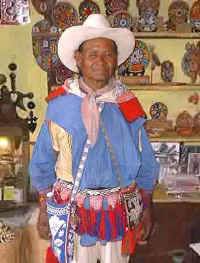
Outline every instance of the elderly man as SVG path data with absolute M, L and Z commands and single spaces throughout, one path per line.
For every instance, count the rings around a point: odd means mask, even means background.
M 83 25 L 69 28 L 62 34 L 58 44 L 58 54 L 63 64 L 75 72 L 79 73 L 79 78 L 67 79 L 63 86 L 48 96 L 49 102 L 45 120 L 35 145 L 30 164 L 30 172 L 32 181 L 40 195 L 40 213 L 38 223 L 38 229 L 41 236 L 49 229 L 42 227 L 46 221 L 46 208 L 48 214 L 51 237 L 51 245 L 58 262 L 96 263 L 98 259 L 103 263 L 127 263 L 129 253 L 134 253 L 136 243 L 147 239 L 152 228 L 151 213 L 151 193 L 154 186 L 158 167 L 150 144 L 143 126 L 145 114 L 136 97 L 119 82 L 115 80 L 115 74 L 117 67 L 129 57 L 134 48 L 134 38 L 132 32 L 126 29 L 111 27 L 103 15 L 95 14 L 89 16 Z

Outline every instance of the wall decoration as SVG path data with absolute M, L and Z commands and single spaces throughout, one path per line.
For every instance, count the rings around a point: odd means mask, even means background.
M 193 123 L 193 117 L 185 110 L 179 114 L 176 119 L 176 129 L 177 133 L 181 135 L 182 136 L 190 136 L 192 135 Z
M 188 160 L 188 174 L 191 175 L 198 176 L 200 180 L 200 154 L 198 153 L 189 153 Z
M 154 137 L 159 137 L 165 133 L 173 131 L 173 123 L 172 121 L 167 119 L 168 111 L 168 106 L 161 102 L 154 102 L 156 103 L 152 104 L 149 110 L 150 115 L 151 117 L 151 119 L 146 121 L 145 126 L 147 132 L 149 136 Z
M 199 103 L 200 97 L 198 93 L 196 92 L 195 92 L 188 98 L 188 102 L 193 103 L 195 105 L 197 105 Z
M 0 25 L 17 25 L 30 23 L 30 13 L 29 0 L 1 0 L 0 3 Z
M 163 62 L 162 61 L 161 68 L 161 77 L 164 82 L 172 82 L 174 75 L 174 66 L 172 62 L 168 60 L 167 60 Z
M 171 175 L 176 175 L 179 173 L 179 169 L 180 149 L 180 143 L 166 142 L 152 142 L 151 144 L 156 158 L 160 166 L 158 178 L 158 182 L 161 183 L 163 182 L 166 176 Z
M 197 112 L 193 118 L 193 133 L 198 136 L 200 135 L 200 112 L 198 112 L 198 114 Z
M 189 154 L 193 153 L 197 153 L 200 154 L 200 146 L 196 145 L 187 145 L 181 144 L 180 151 L 180 162 L 179 160 L 180 168 L 180 173 L 183 174 L 187 174 L 188 170 L 188 166 Z
M 171 3 L 168 10 L 168 20 L 166 23 L 166 27 L 167 31 L 182 32 L 191 32 L 191 26 L 188 22 L 189 18 L 189 6 L 187 2 L 182 0 L 176 0 Z
M 200 42 L 199 40 L 196 44 L 194 43 L 187 42 L 187 43 L 185 46 L 186 51 L 182 59 L 182 69 L 185 74 L 189 77 L 191 78 L 191 83 L 195 83 L 197 80 L 197 76 L 200 75 Z
M 119 70 L 119 75 L 126 76 L 143 76 L 148 65 L 150 60 L 150 56 L 146 43 L 140 40 L 135 40 L 135 46 L 134 50 L 127 60 L 121 65 L 119 67 L 118 72 Z
M 138 32 L 150 32 L 163 31 L 162 26 L 163 28 L 163 18 L 159 16 L 158 17 L 160 2 L 159 0 L 137 0 L 136 3 L 136 5 L 138 9 L 138 14 L 136 18 L 136 28 Z
M 105 12 L 106 10 L 106 15 L 109 16 L 115 15 L 113 14 L 120 11 L 127 11 L 129 2 L 129 0 L 104 0 L 104 4 L 106 9 Z
M 120 11 L 115 13 L 114 12 L 113 16 L 111 24 L 112 24 L 112 27 L 116 27 L 127 28 L 132 31 L 133 31 L 134 27 L 133 20 L 133 18 L 128 12 L 124 11 Z
M 198 0 L 194 2 L 190 10 L 190 21 L 192 28 L 192 32 L 200 32 L 200 0 Z
M 94 1 L 90 0 L 85 0 L 81 2 L 79 6 L 79 18 L 81 23 L 83 23 L 87 17 L 91 14 L 98 14 L 100 13 L 100 9 L 98 5 Z
M 167 119 L 168 109 L 168 108 L 164 103 L 160 102 L 155 102 L 150 108 L 150 115 L 152 119 L 165 120 Z
M 16 74 L 15 72 L 17 68 L 17 64 L 12 63 L 8 66 L 11 72 L 9 76 L 11 85 L 11 90 L 7 87 L 6 82 L 7 81 L 3 82 L 0 88 L 0 126 L 7 125 L 11 124 L 11 126 L 17 123 L 23 128 L 28 129 L 32 132 L 34 132 L 36 125 L 37 117 L 35 117 L 32 110 L 35 108 L 35 104 L 32 100 L 34 96 L 32 92 L 24 93 L 21 92 L 16 89 Z M 22 110 L 22 111 L 26 112 L 28 107 L 28 109 L 30 109 L 29 115 L 24 119 L 20 117 L 19 116 L 18 111 Z M 26 98 L 30 100 L 26 106 L 24 100 Z M 29 119 L 31 115 L 33 118 Z
M 58 2 L 53 6 L 52 13 L 52 19 L 55 25 L 60 28 L 64 31 L 67 28 L 78 24 L 78 14 L 76 10 L 70 3 L 64 2 Z
M 57 50 L 57 42 L 59 38 L 60 35 L 59 30 L 60 29 L 55 26 L 51 26 L 51 25 L 48 20 L 44 19 L 44 20 L 38 22 L 33 26 L 32 31 L 32 41 L 33 53 L 39 66 L 40 66 L 42 70 L 47 71 L 52 68 L 52 65 L 56 63 L 58 59 Z
M 67 78 L 69 78 L 73 77 L 74 73 L 71 70 L 64 66 L 60 60 L 59 58 L 58 61 L 53 65 L 52 66 L 51 70 L 48 70 L 47 74 L 48 84 L 48 92 L 50 92 L 54 90 L 57 86 L 62 85 Z
M 52 10 L 53 5 L 57 2 L 54 0 L 31 0 L 34 7 L 38 13 L 42 15 L 46 18 L 49 17 Z

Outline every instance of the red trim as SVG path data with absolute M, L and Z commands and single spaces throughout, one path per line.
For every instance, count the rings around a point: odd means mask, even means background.
M 59 263 L 59 262 L 55 255 L 54 255 L 51 247 L 48 247 L 46 253 L 46 263 Z
M 67 93 L 67 91 L 61 86 L 58 87 L 58 88 L 49 93 L 49 94 L 45 99 L 47 102 L 61 95 L 63 95 Z
M 133 121 L 139 117 L 145 117 L 146 115 L 140 103 L 136 97 L 133 98 L 129 100 L 124 102 L 118 103 L 118 105 L 123 115 L 128 122 L 132 122 Z

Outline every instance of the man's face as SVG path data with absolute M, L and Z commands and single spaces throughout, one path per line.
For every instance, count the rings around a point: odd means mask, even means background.
M 98 82 L 98 81 L 107 83 L 109 80 L 113 75 L 117 66 L 117 51 L 114 43 L 112 40 L 104 38 L 99 38 L 90 40 L 84 42 L 81 51 L 76 51 L 75 56 L 76 61 L 77 65 L 81 72 L 85 81 L 92 82 Z

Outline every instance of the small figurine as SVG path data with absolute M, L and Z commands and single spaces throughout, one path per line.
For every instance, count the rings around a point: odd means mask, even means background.
M 197 80 L 197 76 L 200 75 L 200 42 L 199 40 L 196 44 L 194 43 L 190 43 L 188 42 L 185 47 L 186 48 L 186 52 L 183 57 L 182 62 L 182 69 L 185 74 L 191 78 L 191 83 L 195 83 Z
M 136 27 L 138 32 L 151 32 L 162 31 L 157 29 L 159 28 L 163 24 L 162 20 L 164 20 L 160 17 L 158 17 L 160 2 L 159 0 L 137 0 L 136 3 L 136 5 L 138 9 L 138 15 L 136 19 Z
M 192 32 L 198 32 L 196 33 L 200 32 L 200 0 L 198 0 L 194 2 L 190 10 L 190 21 L 192 28 Z
M 169 20 L 165 24 L 167 31 L 182 32 L 191 32 L 191 27 L 189 23 L 188 24 L 189 14 L 189 6 L 187 2 L 182 0 L 176 0 L 171 3 L 168 10 L 168 16 Z
M 106 9 L 105 12 L 106 10 L 106 15 L 109 16 L 113 16 L 116 12 L 123 11 L 127 11 L 129 2 L 129 0 L 104 0 L 104 4 Z
M 177 133 L 181 135 L 182 136 L 190 136 L 192 135 L 193 123 L 194 125 L 193 121 L 193 117 L 185 110 L 184 111 L 180 113 L 176 119 L 176 129 Z
M 195 135 L 200 135 L 200 112 L 198 112 L 193 118 L 193 124 L 194 122 L 193 130 Z
M 127 60 L 121 65 L 119 67 L 119 71 L 118 69 L 119 75 L 126 76 L 143 76 L 145 72 L 145 70 L 148 65 L 150 60 L 150 56 L 146 43 L 140 40 L 136 40 L 135 42 L 135 46 L 134 50 Z
M 168 60 L 164 61 L 161 65 L 161 77 L 164 82 L 172 82 L 174 75 L 174 66 L 172 62 Z

